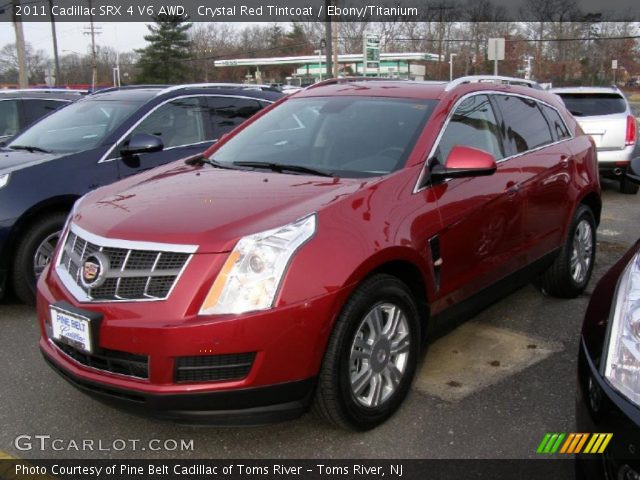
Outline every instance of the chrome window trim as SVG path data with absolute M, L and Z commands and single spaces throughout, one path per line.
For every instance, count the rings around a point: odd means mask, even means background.
M 61 249 L 55 264 L 55 271 L 64 286 L 79 303 L 127 303 L 164 301 L 170 296 L 190 262 L 198 248 L 198 245 L 188 245 L 126 240 L 107 238 L 91 233 L 72 222 L 68 231 L 62 240 Z M 177 275 L 171 288 L 163 298 L 119 299 L 93 299 L 79 286 L 69 273 L 67 269 L 61 266 L 62 253 L 70 232 L 86 241 L 102 247 L 118 248 L 129 250 L 140 250 L 190 254 Z
M 420 187 L 422 181 L 426 175 L 427 163 L 430 158 L 432 158 L 451 119 L 456 110 L 461 103 L 468 98 L 478 95 L 502 95 L 519 97 L 537 102 L 555 110 L 558 114 L 570 136 L 538 147 L 497 160 L 496 163 L 499 164 L 514 158 L 552 146 L 567 141 L 572 140 L 574 136 L 573 132 L 568 127 L 564 118 L 558 108 L 547 102 L 534 97 L 518 93 L 495 90 L 483 90 L 467 93 L 458 99 L 450 111 L 429 153 L 423 163 L 421 171 L 413 190 L 412 194 L 416 194 L 426 189 L 427 185 Z
M 212 93 L 206 93 L 204 94 L 190 94 L 174 97 L 167 99 L 153 107 L 153 108 L 142 117 L 121 136 L 98 161 L 97 164 L 105 163 L 120 159 L 121 157 L 108 158 L 119 144 L 136 128 L 145 120 L 159 108 L 175 100 L 187 98 L 202 97 L 213 97 L 236 98 L 267 102 L 267 103 L 271 104 L 275 102 L 264 99 L 258 99 L 254 97 L 244 95 L 224 95 Z M 166 151 L 177 148 L 188 146 L 198 145 L 204 143 L 215 142 L 219 139 L 211 139 L 198 142 L 174 146 L 161 150 Z

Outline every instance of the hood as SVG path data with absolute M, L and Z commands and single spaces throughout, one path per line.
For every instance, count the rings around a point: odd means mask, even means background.
M 58 154 L 35 152 L 32 153 L 27 151 L 19 150 L 11 150 L 7 148 L 2 148 L 0 151 L 0 173 L 8 173 L 35 165 L 47 161 L 54 160 L 64 155 L 65 154 Z
M 280 174 L 270 172 L 220 169 L 209 166 L 195 167 L 173 164 L 96 191 L 83 199 L 74 216 L 74 222 L 91 233 L 114 239 L 193 245 L 197 245 L 200 253 L 229 252 L 240 237 L 284 225 L 320 209 L 364 187 L 368 183 L 360 179 L 341 179 L 302 175 Z

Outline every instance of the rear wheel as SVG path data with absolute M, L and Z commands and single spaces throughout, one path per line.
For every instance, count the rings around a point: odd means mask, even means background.
M 538 283 L 543 291 L 553 296 L 564 298 L 575 298 L 583 292 L 589 281 L 595 261 L 596 235 L 596 225 L 592 211 L 584 205 L 580 205 L 576 211 L 565 243 L 551 267 L 541 276 Z
M 314 410 L 325 419 L 340 427 L 361 430 L 371 429 L 382 423 L 396 411 L 408 393 L 416 368 L 420 342 L 418 313 L 411 293 L 404 283 L 389 275 L 378 274 L 369 278 L 354 292 L 339 317 L 332 333 L 320 372 L 314 406 Z
M 13 274 L 13 285 L 14 291 L 18 298 L 26 304 L 35 304 L 35 289 L 37 280 L 44 269 L 53 259 L 53 254 L 60 237 L 67 215 L 61 212 L 51 214 L 41 218 L 31 225 L 23 236 L 17 248 L 12 270 Z
M 620 192 L 624 194 L 637 194 L 637 193 L 640 188 L 640 186 L 630 181 L 626 178 L 625 174 L 623 174 L 621 179 L 620 180 Z

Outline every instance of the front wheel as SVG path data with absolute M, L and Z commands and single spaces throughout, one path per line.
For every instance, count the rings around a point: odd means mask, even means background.
M 21 301 L 28 304 L 35 304 L 36 281 L 44 269 L 52 260 L 54 251 L 59 240 L 67 215 L 63 213 L 54 213 L 41 218 L 31 225 L 21 239 L 17 248 L 12 270 L 13 274 L 13 284 L 14 292 Z
M 320 372 L 314 406 L 316 412 L 331 423 L 344 428 L 362 430 L 371 429 L 382 423 L 396 411 L 408 393 L 416 368 L 420 345 L 419 318 L 414 299 L 405 284 L 393 276 L 380 274 L 371 277 L 358 287 L 345 306 L 334 327 Z
M 566 241 L 559 254 L 551 266 L 541 277 L 539 283 L 543 291 L 553 296 L 563 298 L 575 298 L 583 292 L 590 279 L 595 261 L 596 237 L 596 228 L 595 219 L 591 210 L 586 205 L 580 205 L 576 211 L 571 224 Z

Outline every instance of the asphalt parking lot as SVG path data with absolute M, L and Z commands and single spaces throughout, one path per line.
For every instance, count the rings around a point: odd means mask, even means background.
M 0 363 L 2 370 L 0 392 L 0 452 L 24 458 L 532 458 L 545 432 L 574 432 L 575 366 L 580 327 L 584 311 L 595 282 L 637 239 L 640 220 L 639 197 L 619 194 L 613 183 L 605 183 L 603 217 L 598 233 L 598 250 L 594 276 L 586 293 L 579 298 L 567 301 L 545 297 L 532 286 L 524 287 L 484 311 L 431 346 L 426 354 L 410 395 L 398 414 L 381 427 L 367 433 L 350 433 L 330 428 L 310 413 L 292 422 L 249 428 L 187 427 L 139 418 L 103 405 L 78 392 L 45 365 L 37 349 L 38 332 L 34 310 L 9 299 L 0 305 Z M 32 450 L 18 450 L 13 441 L 20 435 L 47 435 L 60 441 L 57 446 L 94 439 L 94 451 L 40 449 L 34 440 Z M 191 451 L 153 451 L 145 447 L 153 439 L 193 441 Z M 107 450 L 119 439 L 138 439 L 137 448 Z

